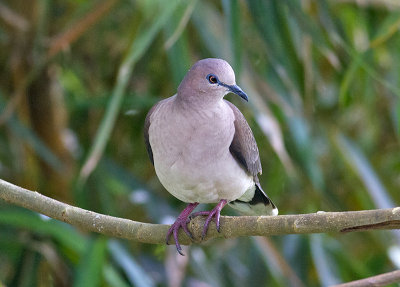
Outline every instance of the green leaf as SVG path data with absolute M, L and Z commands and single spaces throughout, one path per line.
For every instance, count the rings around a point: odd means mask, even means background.
M 197 0 L 186 1 L 188 2 L 187 8 L 183 5 L 176 10 L 173 17 L 171 17 L 164 27 L 164 33 L 166 40 L 164 47 L 166 50 L 174 81 L 174 86 L 178 86 L 187 72 L 191 65 L 188 37 L 187 38 L 187 33 L 183 33 L 183 24 L 187 29 L 188 22 L 197 5 Z M 179 38 L 177 33 L 180 33 Z
M 396 130 L 399 137 L 400 133 L 400 100 L 398 100 L 396 105 L 394 106 L 396 106 L 396 110 L 395 117 L 397 120 L 395 122 Z
M 312 256 L 317 273 L 322 286 L 330 286 L 335 285 L 341 283 L 338 278 L 337 271 L 337 267 L 332 259 L 328 254 L 325 249 L 325 242 L 323 242 L 325 235 L 323 234 L 314 234 L 310 235 L 310 239 L 311 237 L 310 244 Z
M 86 251 L 83 255 L 79 263 L 79 265 L 76 271 L 76 280 L 73 287 L 92 287 L 101 286 L 102 276 L 101 276 L 104 266 L 105 260 L 107 252 L 107 240 L 104 236 L 99 236 L 94 239 L 90 240 Z
M 387 41 L 394 36 L 395 33 L 397 33 L 400 27 L 400 17 L 399 13 L 394 13 L 396 14 L 391 14 L 387 17 L 380 27 L 378 32 L 374 39 L 371 41 L 370 46 L 373 49 L 379 46 L 384 44 Z
M 108 141 L 120 110 L 125 93 L 126 88 L 130 79 L 136 63 L 145 53 L 149 48 L 158 33 L 163 26 L 173 14 L 173 13 L 182 2 L 182 0 L 173 0 L 169 1 L 163 1 L 163 6 L 161 10 L 161 14 L 157 16 L 154 22 L 152 22 L 150 26 L 142 26 L 137 37 L 133 39 L 127 54 L 120 67 L 118 72 L 116 85 L 115 86 L 111 98 L 104 116 L 96 134 L 94 142 L 90 150 L 86 160 L 80 172 L 80 180 L 79 184 L 82 186 L 90 174 L 96 167 L 98 162 L 102 156 L 105 147 Z
M 343 79 L 340 84 L 339 99 L 340 104 L 343 106 L 348 106 L 350 103 L 351 96 L 350 95 L 351 91 L 350 88 L 353 83 L 353 82 L 360 67 L 362 60 L 363 54 L 357 54 L 357 55 L 352 61 L 349 67 L 346 71 L 344 75 Z
M 56 170 L 61 172 L 63 169 L 63 164 L 60 160 L 47 146 L 36 134 L 33 130 L 29 128 L 22 124 L 19 120 L 12 118 L 7 123 L 11 130 L 15 135 L 15 137 L 19 138 L 28 144 L 36 153 L 40 158 Z
M 118 273 L 116 269 L 110 264 L 106 264 L 103 269 L 103 272 L 105 280 L 109 286 L 118 287 L 129 287 L 128 283 L 125 280 L 122 275 Z
M 336 135 L 336 139 L 345 159 L 350 165 L 354 172 L 357 174 L 364 185 L 373 201 L 376 208 L 390 208 L 396 206 L 381 181 L 371 164 L 367 158 L 358 146 L 345 136 L 339 133 Z
M 151 287 L 156 285 L 151 278 L 136 261 L 122 245 L 116 240 L 111 240 L 109 244 L 109 249 L 112 256 L 119 266 L 124 270 L 127 277 L 133 286 L 142 287 Z
M 20 209 L 16 210 L 13 208 L 11 209 L 6 209 L 0 210 L 0 224 L 10 226 L 21 229 L 26 229 L 33 233 L 43 235 L 49 236 L 65 247 L 76 252 L 80 253 L 85 249 L 86 243 L 86 239 L 75 230 L 74 228 L 67 224 L 53 219 L 49 219 L 46 217 L 41 218 L 39 214 L 25 210 Z
M 231 64 L 235 71 L 237 78 L 240 78 L 241 64 L 242 55 L 243 47 L 242 47 L 240 23 L 241 23 L 240 6 L 238 0 L 224 0 L 222 2 L 224 10 L 226 22 L 226 26 L 228 27 L 229 33 L 231 53 Z

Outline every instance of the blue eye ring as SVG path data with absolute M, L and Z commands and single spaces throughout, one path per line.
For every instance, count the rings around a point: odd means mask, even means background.
M 213 74 L 208 74 L 206 77 L 206 78 L 210 84 L 218 84 L 219 82 L 218 77 Z

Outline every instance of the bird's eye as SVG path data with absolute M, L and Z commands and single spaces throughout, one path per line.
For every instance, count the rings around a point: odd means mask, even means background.
M 211 74 L 208 74 L 210 75 L 206 75 L 208 76 L 206 77 L 209 82 L 209 83 L 213 84 L 217 84 L 219 82 L 217 77 L 215 75 Z

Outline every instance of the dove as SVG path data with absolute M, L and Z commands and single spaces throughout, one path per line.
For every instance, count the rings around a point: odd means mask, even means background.
M 152 107 L 146 116 L 144 134 L 147 151 L 158 178 L 167 191 L 178 199 L 188 204 L 171 226 L 166 236 L 166 243 L 173 236 L 177 250 L 183 256 L 182 249 L 177 237 L 181 228 L 191 239 L 193 237 L 187 226 L 191 218 L 202 215 L 206 217 L 201 238 L 205 237 L 211 221 L 215 221 L 217 230 L 220 231 L 220 211 L 227 204 L 246 215 L 278 215 L 278 209 L 262 189 L 258 177 L 262 171 L 258 148 L 252 132 L 244 116 L 236 106 L 223 98 L 229 93 L 235 94 L 248 102 L 248 96 L 236 83 L 235 74 L 232 68 L 224 59 L 208 58 L 196 62 L 187 73 L 178 88 L 176 94 L 157 103 Z M 192 212 L 201 203 L 217 203 L 211 211 Z

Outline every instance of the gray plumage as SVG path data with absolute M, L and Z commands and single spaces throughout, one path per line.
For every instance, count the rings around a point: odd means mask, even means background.
M 235 133 L 231 144 L 229 149 L 232 154 L 236 159 L 253 177 L 257 177 L 257 174 L 261 174 L 262 172 L 261 162 L 260 161 L 258 148 L 252 132 L 246 120 L 238 108 L 233 104 L 226 100 L 226 102 L 232 110 L 234 114 L 235 119 L 234 123 L 235 129 Z
M 188 72 L 179 86 L 177 94 L 160 102 L 153 106 L 146 117 L 144 129 L 144 134 L 147 151 L 159 179 L 162 184 L 172 195 L 188 204 L 178 217 L 167 233 L 166 242 L 173 235 L 178 253 L 183 254 L 178 239 L 179 229 L 183 229 L 188 236 L 193 237 L 187 227 L 190 215 L 199 203 L 219 203 L 210 211 L 204 211 L 195 213 L 190 216 L 207 215 L 203 230 L 202 237 L 206 234 L 210 223 L 214 218 L 218 232 L 220 213 L 221 209 L 227 204 L 247 215 L 277 215 L 278 210 L 262 189 L 257 176 L 261 173 L 261 166 L 258 148 L 252 132 L 246 120 L 238 108 L 222 98 L 229 92 L 235 93 L 247 101 L 247 96 L 235 82 L 235 74 L 228 63 L 220 59 L 204 59 L 196 63 Z
M 150 160 L 155 166 L 157 175 L 167 190 L 182 201 L 206 203 L 217 202 L 223 198 L 217 194 L 222 194 L 231 206 L 246 214 L 253 215 L 277 215 L 276 207 L 261 188 L 257 175 L 262 172 L 258 148 L 252 132 L 246 120 L 237 107 L 228 101 L 223 100 L 223 96 L 230 91 L 229 86 L 236 87 L 233 70 L 225 61 L 218 59 L 204 59 L 195 64 L 184 79 L 178 89 L 178 94 L 157 103 L 149 112 L 146 118 L 144 132 L 146 145 Z M 218 191 L 217 189 L 230 184 L 235 177 L 240 177 L 236 182 L 244 189 L 247 185 L 247 190 Z M 216 172 L 217 166 L 230 169 L 230 173 L 226 179 L 213 177 Z M 217 84 L 218 90 L 205 78 L 210 74 L 215 75 L 222 84 Z M 223 151 L 218 150 L 226 147 L 235 161 L 220 155 Z M 214 164 L 214 160 L 231 160 L 226 164 Z M 210 196 L 204 195 L 206 187 L 210 187 Z M 190 176 L 191 173 L 201 174 L 199 176 Z M 191 178 L 194 182 L 182 182 Z M 238 165 L 243 172 L 233 166 Z M 203 177 L 212 177 L 209 181 Z M 227 175 L 222 171 L 221 176 Z M 228 140 L 230 145 L 225 146 Z

